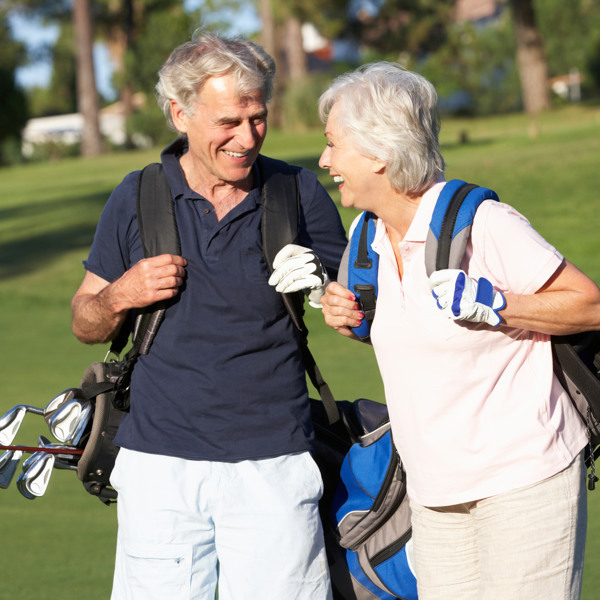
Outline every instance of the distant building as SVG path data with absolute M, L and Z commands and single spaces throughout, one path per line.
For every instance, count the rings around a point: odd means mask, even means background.
M 454 15 L 455 22 L 469 22 L 484 25 L 498 18 L 506 6 L 506 0 L 456 0 Z
M 69 145 L 79 143 L 81 139 L 81 134 L 83 127 L 83 116 L 79 113 L 61 115 L 29 119 L 22 133 L 22 154 L 27 157 L 33 154 L 35 146 L 51 143 Z M 99 123 L 102 136 L 112 144 L 116 146 L 123 145 L 126 140 L 126 127 L 123 107 L 121 102 L 116 102 L 100 110 Z M 134 107 L 140 107 L 144 101 L 144 94 L 135 94 L 134 99 Z M 142 146 L 146 145 L 144 139 L 133 139 L 135 145 Z

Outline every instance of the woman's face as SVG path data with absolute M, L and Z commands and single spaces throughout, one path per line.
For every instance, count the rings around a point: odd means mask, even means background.
M 321 168 L 329 170 L 330 175 L 339 186 L 341 197 L 341 202 L 344 207 L 354 207 L 361 210 L 372 210 L 373 192 L 376 177 L 375 173 L 381 171 L 382 165 L 379 161 L 362 155 L 355 149 L 351 138 L 340 124 L 340 119 L 343 109 L 343 103 L 339 101 L 334 104 L 329 113 L 326 128 L 325 135 L 328 141 L 325 149 L 320 157 L 319 164 Z

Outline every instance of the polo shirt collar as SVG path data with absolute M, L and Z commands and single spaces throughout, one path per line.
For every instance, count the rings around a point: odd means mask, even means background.
M 425 243 L 429 229 L 429 226 L 437 200 L 441 191 L 446 183 L 444 180 L 436 183 L 424 193 L 414 218 L 405 236 L 403 241 L 410 242 L 420 242 Z M 387 235 L 385 225 L 381 219 L 378 219 L 375 237 L 374 236 L 373 246 L 377 245 L 384 240 L 382 239 Z
M 193 198 L 203 198 L 199 194 L 191 189 L 188 184 L 180 164 L 179 160 L 188 150 L 187 136 L 181 136 L 168 145 L 161 153 L 161 159 L 171 190 L 174 200 L 184 197 Z M 248 195 L 254 197 L 257 204 L 262 204 L 262 200 L 260 192 L 260 177 L 256 162 L 253 166 L 254 184 Z

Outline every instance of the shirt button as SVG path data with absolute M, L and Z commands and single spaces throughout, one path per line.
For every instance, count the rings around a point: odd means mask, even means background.
M 205 208 L 207 209 L 204 209 L 204 214 L 208 214 L 210 213 L 210 209 L 209 208 Z

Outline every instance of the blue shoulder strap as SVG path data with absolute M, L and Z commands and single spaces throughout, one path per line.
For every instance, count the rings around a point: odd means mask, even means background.
M 379 256 L 373 249 L 371 245 L 375 235 L 376 227 L 376 216 L 369 212 L 363 212 L 358 221 L 348 244 L 340 265 L 338 276 L 338 281 L 353 292 L 364 314 L 365 318 L 360 326 L 352 330 L 362 341 L 369 342 L 370 325 L 374 317 L 376 301 L 378 290 L 377 279 Z
M 482 202 L 487 199 L 500 200 L 493 190 L 455 179 L 448 182 L 444 187 L 436 203 L 430 224 L 425 246 L 425 263 L 427 275 L 430 276 L 434 271 L 448 268 L 459 269 L 468 242 L 475 213 Z
M 455 179 L 448 182 L 444 187 L 436 203 L 425 244 L 425 264 L 428 277 L 436 270 L 451 268 L 459 268 L 468 242 L 475 213 L 483 201 L 489 199 L 499 201 L 498 196 L 493 190 Z M 357 223 L 343 257 L 338 278 L 340 283 L 355 293 L 361 309 L 365 314 L 365 318 L 359 327 L 352 329 L 362 341 L 369 342 L 371 324 L 374 317 L 378 290 L 377 278 L 379 256 L 371 247 L 376 228 L 376 216 L 372 213 L 364 212 Z

